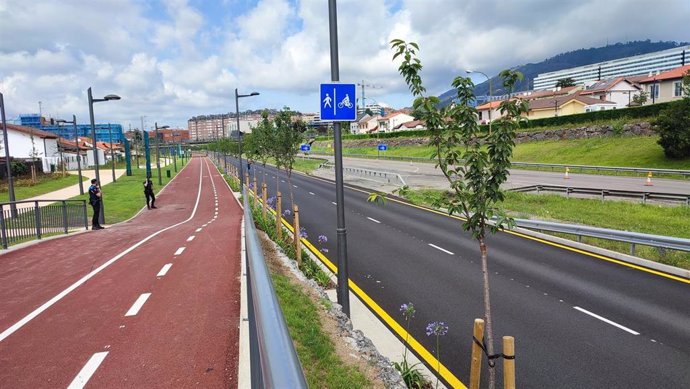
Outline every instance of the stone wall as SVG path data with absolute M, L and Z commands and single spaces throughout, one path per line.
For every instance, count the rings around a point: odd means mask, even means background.
M 549 130 L 544 131 L 518 132 L 516 136 L 516 143 L 530 142 L 552 140 L 563 140 L 606 137 L 617 135 L 628 137 L 629 136 L 649 136 L 654 135 L 650 122 L 640 122 L 642 123 L 624 124 L 619 127 L 616 125 L 604 125 L 586 126 L 574 128 Z M 401 137 L 399 138 L 383 138 L 379 140 L 375 138 L 367 139 L 348 140 L 344 141 L 344 147 L 348 148 L 369 147 L 375 147 L 379 143 L 386 143 L 389 147 L 412 146 L 424 146 L 428 144 L 428 138 L 424 137 Z M 332 144 L 332 141 L 319 141 L 314 144 L 321 147 L 326 147 L 327 142 Z

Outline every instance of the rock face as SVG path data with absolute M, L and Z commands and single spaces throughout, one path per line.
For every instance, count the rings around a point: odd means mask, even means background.
M 518 132 L 516 135 L 516 143 L 522 143 L 540 141 L 550 141 L 605 137 L 618 136 L 650 136 L 654 134 L 651 124 L 647 122 L 619 125 L 602 125 L 586 126 L 574 128 L 549 130 L 536 132 Z M 412 146 L 424 146 L 428 144 L 428 137 L 400 137 L 402 138 L 368 139 L 347 140 L 345 144 L 347 148 L 375 147 L 379 143 L 386 143 L 389 147 Z M 316 145 L 325 148 L 327 143 L 332 143 L 332 141 L 317 141 Z

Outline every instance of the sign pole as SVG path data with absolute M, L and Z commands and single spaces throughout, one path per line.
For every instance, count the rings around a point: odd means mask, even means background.
M 338 269 L 337 278 L 337 301 L 342 307 L 343 313 L 350 317 L 347 252 L 347 232 L 345 226 L 343 175 L 341 128 L 341 123 L 336 121 L 334 125 L 335 171 L 337 211 L 337 265 Z M 329 0 L 329 21 L 330 43 L 331 75 L 331 81 L 339 81 L 338 37 L 337 34 L 337 11 L 336 0 Z M 335 109 L 337 102 L 334 95 L 333 105 Z

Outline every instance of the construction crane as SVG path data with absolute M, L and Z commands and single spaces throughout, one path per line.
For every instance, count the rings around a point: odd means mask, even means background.
M 363 79 L 361 83 L 356 83 L 358 84 L 356 85 L 361 87 L 361 92 L 362 110 L 364 110 L 366 106 L 365 88 L 377 89 L 381 89 L 383 87 L 382 86 L 375 84 L 367 84 Z

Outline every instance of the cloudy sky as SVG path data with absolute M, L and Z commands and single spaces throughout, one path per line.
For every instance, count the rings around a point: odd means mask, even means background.
M 38 113 L 40 100 L 43 114 L 65 119 L 76 113 L 79 122 L 88 122 L 87 88 L 92 87 L 96 99 L 110 93 L 122 96 L 122 101 L 95 104 L 96 120 L 140 127 L 140 117 L 145 115 L 147 128 L 155 122 L 183 128 L 191 116 L 235 111 L 234 88 L 243 93 L 258 91 L 262 95 L 241 100 L 241 109 L 278 108 L 285 106 L 304 112 L 318 112 L 318 84 L 330 81 L 328 0 L 0 0 L 0 90 L 4 95 L 7 116 L 11 121 L 21 113 Z M 366 90 L 367 98 L 395 107 L 411 106 L 411 99 L 392 59 L 389 42 L 393 37 L 419 42 L 428 92 L 438 94 L 447 90 L 452 78 L 470 68 L 494 75 L 504 68 L 542 60 L 561 52 L 635 39 L 690 41 L 690 0 L 338 0 L 340 80 L 376 85 Z

